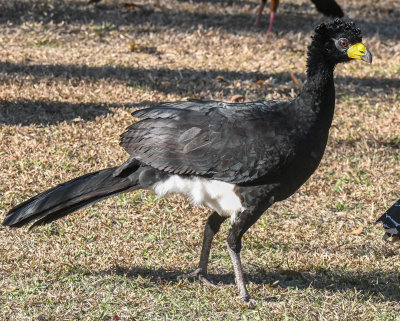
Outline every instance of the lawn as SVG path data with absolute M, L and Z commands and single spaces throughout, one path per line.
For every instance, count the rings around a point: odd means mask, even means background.
M 214 241 L 209 268 L 212 279 L 219 287 L 209 287 L 197 281 L 178 280 L 177 276 L 196 268 L 201 248 L 203 225 L 211 211 L 192 206 L 181 197 L 158 198 L 145 191 L 126 194 L 109 199 L 50 224 L 33 230 L 0 227 L 0 320 L 364 320 L 400 320 L 400 250 L 398 244 L 382 241 L 383 229 L 373 223 L 400 195 L 400 3 L 395 0 L 338 0 L 347 15 L 355 20 L 363 31 L 364 41 L 373 56 L 373 65 L 356 61 L 336 67 L 336 111 L 324 159 L 314 175 L 295 195 L 269 209 L 243 238 L 242 258 L 250 293 L 259 303 L 251 309 L 238 300 L 231 261 L 225 246 L 228 224 L 224 224 Z M 182 100 L 193 98 L 230 101 L 239 94 L 246 101 L 265 99 L 292 99 L 305 79 L 305 58 L 313 27 L 324 19 L 309 0 L 287 0 L 280 3 L 272 34 L 266 36 L 267 20 L 265 15 L 260 29 L 253 26 L 258 0 L 159 0 L 138 2 L 139 6 L 125 6 L 133 0 L 103 0 L 94 6 L 86 0 L 0 0 L 0 217 L 4 216 L 11 207 L 45 189 L 88 172 L 121 164 L 128 156 L 119 145 L 119 136 L 134 120 L 129 113 L 153 102 Z

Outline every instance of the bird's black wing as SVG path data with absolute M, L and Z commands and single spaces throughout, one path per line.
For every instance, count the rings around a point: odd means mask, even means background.
M 166 103 L 134 112 L 133 117 L 143 118 L 129 127 L 125 133 L 121 135 L 121 145 L 128 153 L 132 155 L 130 159 L 136 159 L 145 164 L 170 173 L 188 175 L 197 175 L 233 183 L 240 183 L 252 181 L 267 174 L 272 174 L 282 166 L 293 151 L 289 139 L 291 129 L 285 112 L 289 103 L 281 103 L 274 101 L 265 101 L 237 104 L 233 104 L 211 101 L 189 101 L 187 102 Z
M 377 223 L 382 222 L 385 230 L 387 234 L 392 235 L 400 235 L 400 200 L 398 200 L 395 204 L 384 213 L 376 222 Z

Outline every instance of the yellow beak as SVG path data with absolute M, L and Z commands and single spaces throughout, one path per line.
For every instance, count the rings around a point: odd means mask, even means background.
M 347 52 L 348 57 L 354 59 L 360 59 L 369 63 L 372 63 L 372 55 L 368 49 L 366 48 L 364 44 L 360 43 L 353 44 L 355 45 L 350 46 Z

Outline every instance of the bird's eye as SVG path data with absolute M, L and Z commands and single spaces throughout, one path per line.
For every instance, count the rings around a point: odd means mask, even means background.
M 340 45 L 343 47 L 347 47 L 348 45 L 348 44 L 347 40 L 340 40 Z

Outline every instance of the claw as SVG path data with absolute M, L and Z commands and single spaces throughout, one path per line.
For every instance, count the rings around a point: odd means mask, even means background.
M 256 306 L 257 306 L 258 302 L 254 299 L 249 296 L 247 297 L 241 298 L 243 303 L 247 306 L 247 307 L 252 308 Z
M 200 274 L 198 277 L 200 281 L 204 283 L 206 285 L 212 287 L 217 287 L 217 285 L 210 281 L 207 277 L 207 276 Z
M 201 273 L 202 273 L 202 269 L 200 268 L 197 269 L 189 273 L 183 274 L 178 276 L 178 279 L 185 279 L 198 278 Z
M 206 274 L 203 274 L 202 269 L 203 268 L 199 268 L 189 273 L 178 276 L 178 279 L 197 279 L 202 282 L 206 285 L 209 286 L 216 287 L 217 285 L 213 283 L 207 278 Z

